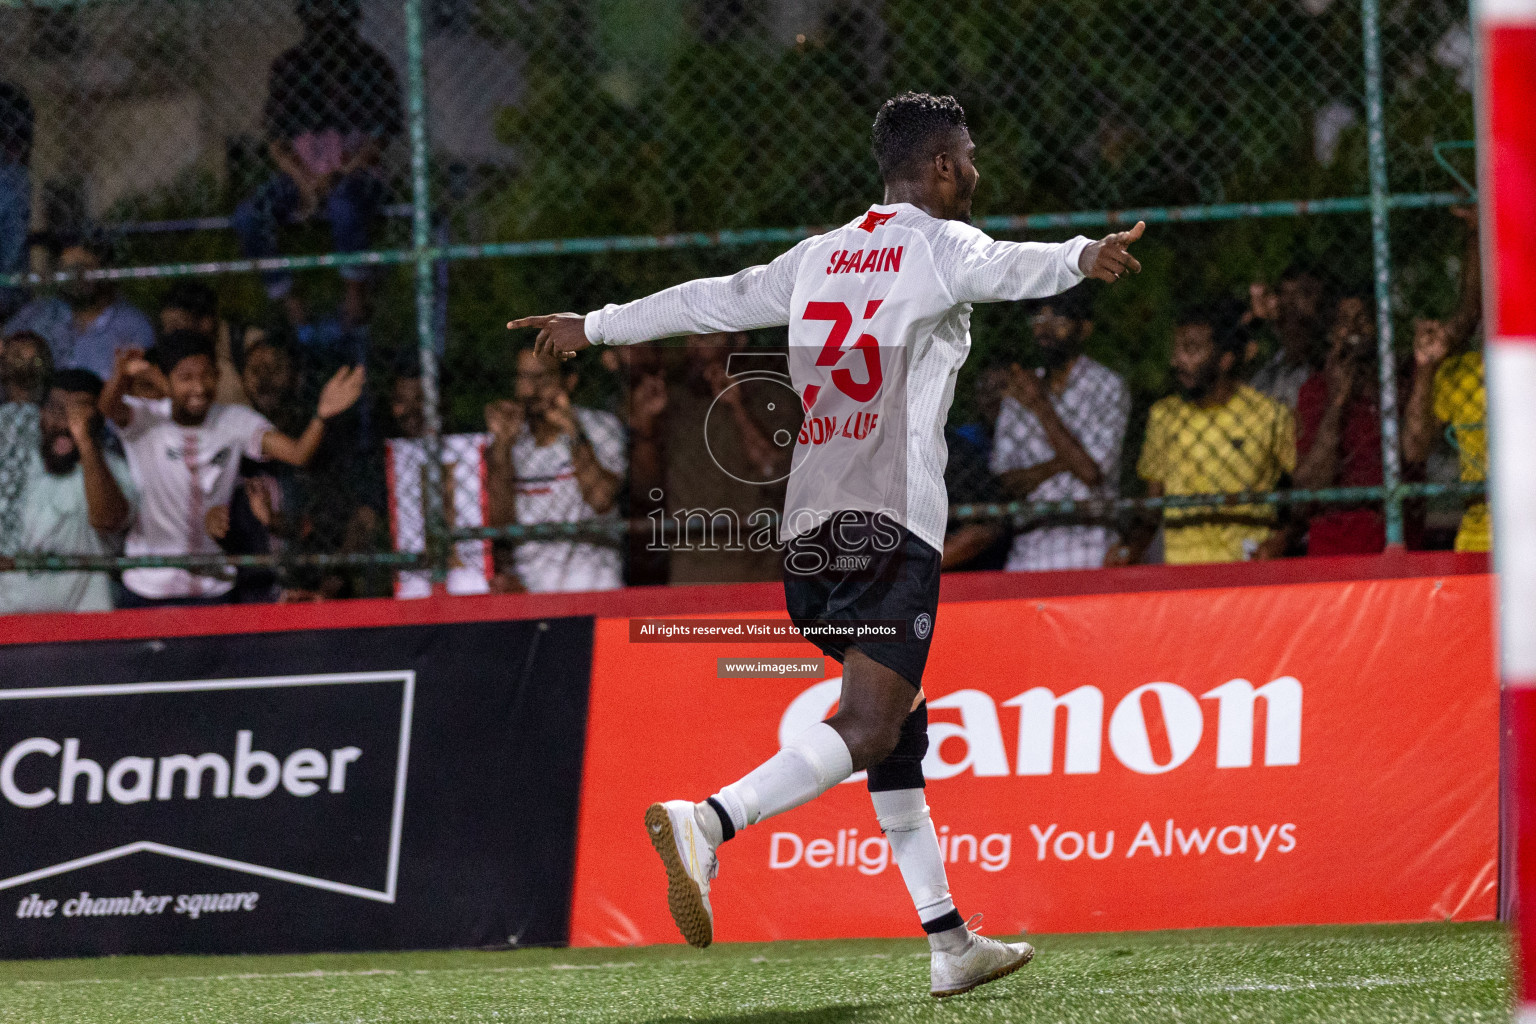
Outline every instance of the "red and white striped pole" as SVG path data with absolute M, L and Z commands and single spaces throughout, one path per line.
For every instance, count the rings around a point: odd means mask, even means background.
M 1500 642 L 1505 722 L 1511 740 L 1505 750 L 1512 799 L 1506 821 L 1514 830 L 1517 946 L 1519 969 L 1517 1021 L 1536 1024 L 1536 0 L 1479 0 L 1477 10 L 1481 71 L 1479 117 L 1480 211 L 1485 264 L 1491 500 L 1500 604 Z

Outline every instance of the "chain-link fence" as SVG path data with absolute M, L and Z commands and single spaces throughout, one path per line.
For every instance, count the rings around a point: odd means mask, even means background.
M 580 589 L 673 581 L 775 578 L 774 555 L 749 545 L 756 513 L 781 507 L 784 424 L 753 399 L 783 368 L 783 330 L 597 351 L 561 368 L 540 363 L 501 327 L 513 314 L 591 308 L 760 261 L 881 198 L 868 127 L 882 99 L 907 88 L 954 93 L 967 108 L 981 174 L 976 223 L 996 236 L 1053 240 L 1147 220 L 1138 279 L 1029 306 L 978 307 L 949 425 L 950 566 L 1043 569 L 1380 550 L 1385 544 L 1486 549 L 1475 241 L 1455 208 L 1471 200 L 1472 56 L 1464 4 L 1443 0 L 970 3 L 944 6 L 897 0 L 0 0 L 0 306 L 5 306 L 7 404 L 0 407 L 0 545 L 24 568 L 190 565 L 178 582 L 113 588 L 114 599 L 311 597 L 449 591 Z M 28 335 L 58 363 L 123 377 L 122 425 L 101 434 L 102 459 L 126 469 L 133 525 L 103 550 L 24 542 L 24 522 L 68 458 L 32 460 L 71 446 L 37 421 Z M 260 415 L 200 426 L 170 354 L 190 352 L 187 330 L 211 343 L 212 399 Z M 326 384 L 352 363 L 368 368 L 358 400 Z M 304 451 L 234 436 L 263 422 Z

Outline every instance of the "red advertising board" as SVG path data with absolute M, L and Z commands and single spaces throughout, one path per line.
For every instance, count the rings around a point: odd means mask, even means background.
M 1488 576 L 1466 575 L 1179 591 L 950 602 L 941 605 L 925 682 L 931 710 L 928 794 L 961 914 L 985 911 L 990 933 L 1492 918 L 1496 898 L 1498 721 Z M 680 941 L 666 910 L 664 875 L 642 830 L 643 810 L 656 799 L 700 799 L 761 763 L 790 735 L 831 711 L 841 667 L 827 659 L 824 679 L 716 679 L 717 657 L 806 655 L 809 644 L 631 643 L 628 619 L 597 621 L 571 935 L 575 946 Z M 861 783 L 852 780 L 802 808 L 748 829 L 723 848 L 714 895 L 717 940 L 733 941 L 917 934 L 915 915 Z

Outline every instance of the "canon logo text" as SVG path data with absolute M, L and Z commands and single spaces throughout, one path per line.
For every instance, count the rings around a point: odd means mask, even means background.
M 1052 774 L 1059 763 L 1064 774 L 1093 774 L 1101 772 L 1105 734 L 1111 753 L 1124 767 L 1141 774 L 1162 774 L 1185 764 L 1195 752 L 1212 717 L 1216 731 L 1214 766 L 1220 769 L 1251 767 L 1255 756 L 1255 704 L 1262 699 L 1265 706 L 1262 765 L 1283 766 L 1300 764 L 1303 686 L 1295 677 L 1282 676 L 1256 688 L 1249 680 L 1236 678 L 1197 695 L 1170 682 L 1152 682 L 1136 687 L 1117 702 L 1105 726 L 1105 699 L 1100 688 L 1086 684 L 1058 695 L 1048 687 L 1034 687 L 1000 703 L 1003 708 L 1018 709 L 1014 755 L 1010 760 L 997 701 L 980 689 L 961 689 L 929 701 L 929 710 L 955 709 L 961 721 L 930 721 L 930 747 L 922 769 L 928 779 L 946 779 L 968 771 L 977 776 L 1042 776 Z M 780 720 L 780 744 L 827 717 L 840 695 L 842 679 L 838 677 L 813 685 L 793 701 Z M 1148 713 L 1160 715 L 1165 749 L 1155 752 Z M 951 739 L 964 740 L 965 754 L 957 760 L 946 760 L 941 752 Z M 1056 752 L 1058 711 L 1065 713 L 1064 751 Z

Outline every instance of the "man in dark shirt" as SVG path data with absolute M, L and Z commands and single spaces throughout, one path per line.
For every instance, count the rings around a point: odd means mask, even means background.
M 279 223 L 306 220 L 322 211 L 330 224 L 335 248 L 342 253 L 367 249 L 385 189 L 378 168 L 385 146 L 403 127 L 398 79 L 385 57 L 359 36 L 360 0 L 298 0 L 296 12 L 304 25 L 304 36 L 298 45 L 284 52 L 272 65 L 264 117 L 270 156 L 280 172 L 238 207 L 233 221 L 245 257 L 275 256 Z M 348 326 L 359 326 L 366 318 L 366 269 L 357 265 L 340 269 L 347 288 L 343 314 Z M 303 311 L 291 294 L 292 276 L 278 273 L 265 277 L 269 297 L 286 302 L 293 323 L 304 322 Z
M 1298 463 L 1292 479 L 1299 489 L 1381 486 L 1383 479 L 1380 396 L 1373 303 L 1363 294 L 1347 294 L 1336 302 L 1328 335 L 1329 347 L 1324 369 L 1311 374 L 1299 391 L 1296 418 Z M 1309 555 L 1374 554 L 1385 547 L 1385 518 L 1379 503 L 1323 506 L 1309 519 L 1307 549 Z M 1407 393 L 1400 373 L 1399 393 Z

